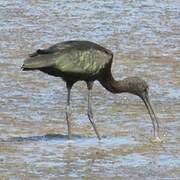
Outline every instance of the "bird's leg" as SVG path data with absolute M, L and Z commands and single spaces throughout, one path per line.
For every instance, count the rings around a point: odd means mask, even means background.
M 97 136 L 99 140 L 101 139 L 95 124 L 93 119 L 92 104 L 92 92 L 93 82 L 87 82 L 88 92 L 88 110 L 87 115 L 88 113 L 88 117 L 90 121 Z
M 67 84 L 67 92 L 68 90 L 67 98 L 66 113 L 66 118 L 68 130 L 68 139 L 71 139 L 71 124 L 70 120 L 71 116 L 71 111 L 70 100 L 70 96 L 72 85 L 71 85 L 67 83 L 66 86 Z

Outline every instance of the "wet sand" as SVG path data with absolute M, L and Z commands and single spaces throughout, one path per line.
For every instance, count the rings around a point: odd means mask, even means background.
M 180 107 L 180 5 L 178 0 L 159 1 L 155 0 L 137 1 L 82 1 L 36 1 L 32 0 L 28 1 L 19 0 L 15 2 L 0 0 L 0 7 L 0 119 L 0 179 L 105 179 L 180 179 L 180 127 L 179 123 L 180 115 L 179 111 Z M 93 41 L 101 44 L 114 52 L 114 58 L 112 70 L 116 79 L 121 79 L 126 76 L 139 76 L 147 80 L 150 87 L 150 97 L 160 122 L 162 143 L 155 143 L 151 142 L 152 134 L 152 124 L 144 105 L 137 97 L 128 94 L 114 95 L 108 92 L 96 81 L 93 91 L 93 107 L 96 124 L 103 139 L 98 141 L 87 118 L 87 91 L 85 83 L 79 82 L 73 87 L 72 96 L 73 115 L 72 113 L 73 137 L 72 141 L 67 139 L 67 127 L 65 119 L 66 90 L 64 82 L 59 78 L 52 77 L 39 72 L 23 72 L 19 69 L 27 55 L 39 48 L 45 48 L 55 43 L 71 39 L 84 39 Z

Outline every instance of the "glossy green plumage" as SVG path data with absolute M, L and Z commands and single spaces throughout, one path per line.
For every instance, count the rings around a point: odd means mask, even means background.
M 86 41 L 68 41 L 60 43 L 59 43 L 52 46 L 47 49 L 41 50 L 37 50 L 35 53 L 31 54 L 29 58 L 24 61 L 23 69 L 26 70 L 30 70 L 37 69 L 47 71 L 47 69 L 51 68 L 51 73 L 49 74 L 57 76 L 58 76 L 58 70 L 59 72 L 59 76 L 61 76 L 65 73 L 66 74 L 91 76 L 95 76 L 97 74 L 109 63 L 111 63 L 112 59 L 112 52 L 109 50 L 99 45 L 92 42 Z M 53 72 L 57 72 L 55 73 L 53 74 Z

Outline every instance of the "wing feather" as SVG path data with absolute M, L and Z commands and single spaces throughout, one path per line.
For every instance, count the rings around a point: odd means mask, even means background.
M 29 56 L 24 62 L 23 68 L 26 69 L 37 69 L 49 67 L 52 67 L 62 72 L 69 73 L 90 74 L 94 74 L 98 73 L 101 69 L 105 67 L 106 64 L 110 62 L 110 59 L 112 59 L 112 52 L 94 43 L 87 41 L 67 41 L 69 42 L 64 42 L 56 44 L 46 49 L 39 49 L 35 52 L 29 55 Z
M 83 50 L 85 51 L 79 50 L 72 50 L 68 53 L 65 53 L 57 58 L 56 61 L 56 68 L 60 70 L 62 72 L 71 73 L 86 74 L 93 75 L 98 73 L 101 69 L 105 67 L 108 62 L 109 64 L 110 58 L 110 56 L 109 55 L 98 50 L 92 49 L 88 50 Z

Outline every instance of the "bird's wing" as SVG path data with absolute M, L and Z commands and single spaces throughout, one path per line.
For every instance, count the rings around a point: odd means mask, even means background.
M 94 75 L 96 74 L 104 68 L 106 64 L 110 62 L 111 57 L 110 54 L 108 54 L 99 50 L 95 49 L 80 50 L 76 49 L 71 49 L 71 51 L 67 52 L 66 52 L 62 54 L 56 58 L 56 68 L 60 70 L 61 72 L 70 73 L 75 73 L 87 75 Z
M 47 67 L 52 67 L 62 72 L 67 73 L 75 73 L 93 75 L 99 72 L 106 64 L 110 62 L 110 59 L 112 59 L 112 54 L 106 49 L 90 42 L 76 41 L 68 41 L 70 42 L 65 42 L 56 44 L 52 46 L 47 49 L 42 50 L 42 49 L 37 50 L 35 53 L 31 54 L 30 55 L 24 62 L 23 68 L 32 69 L 37 69 Z

